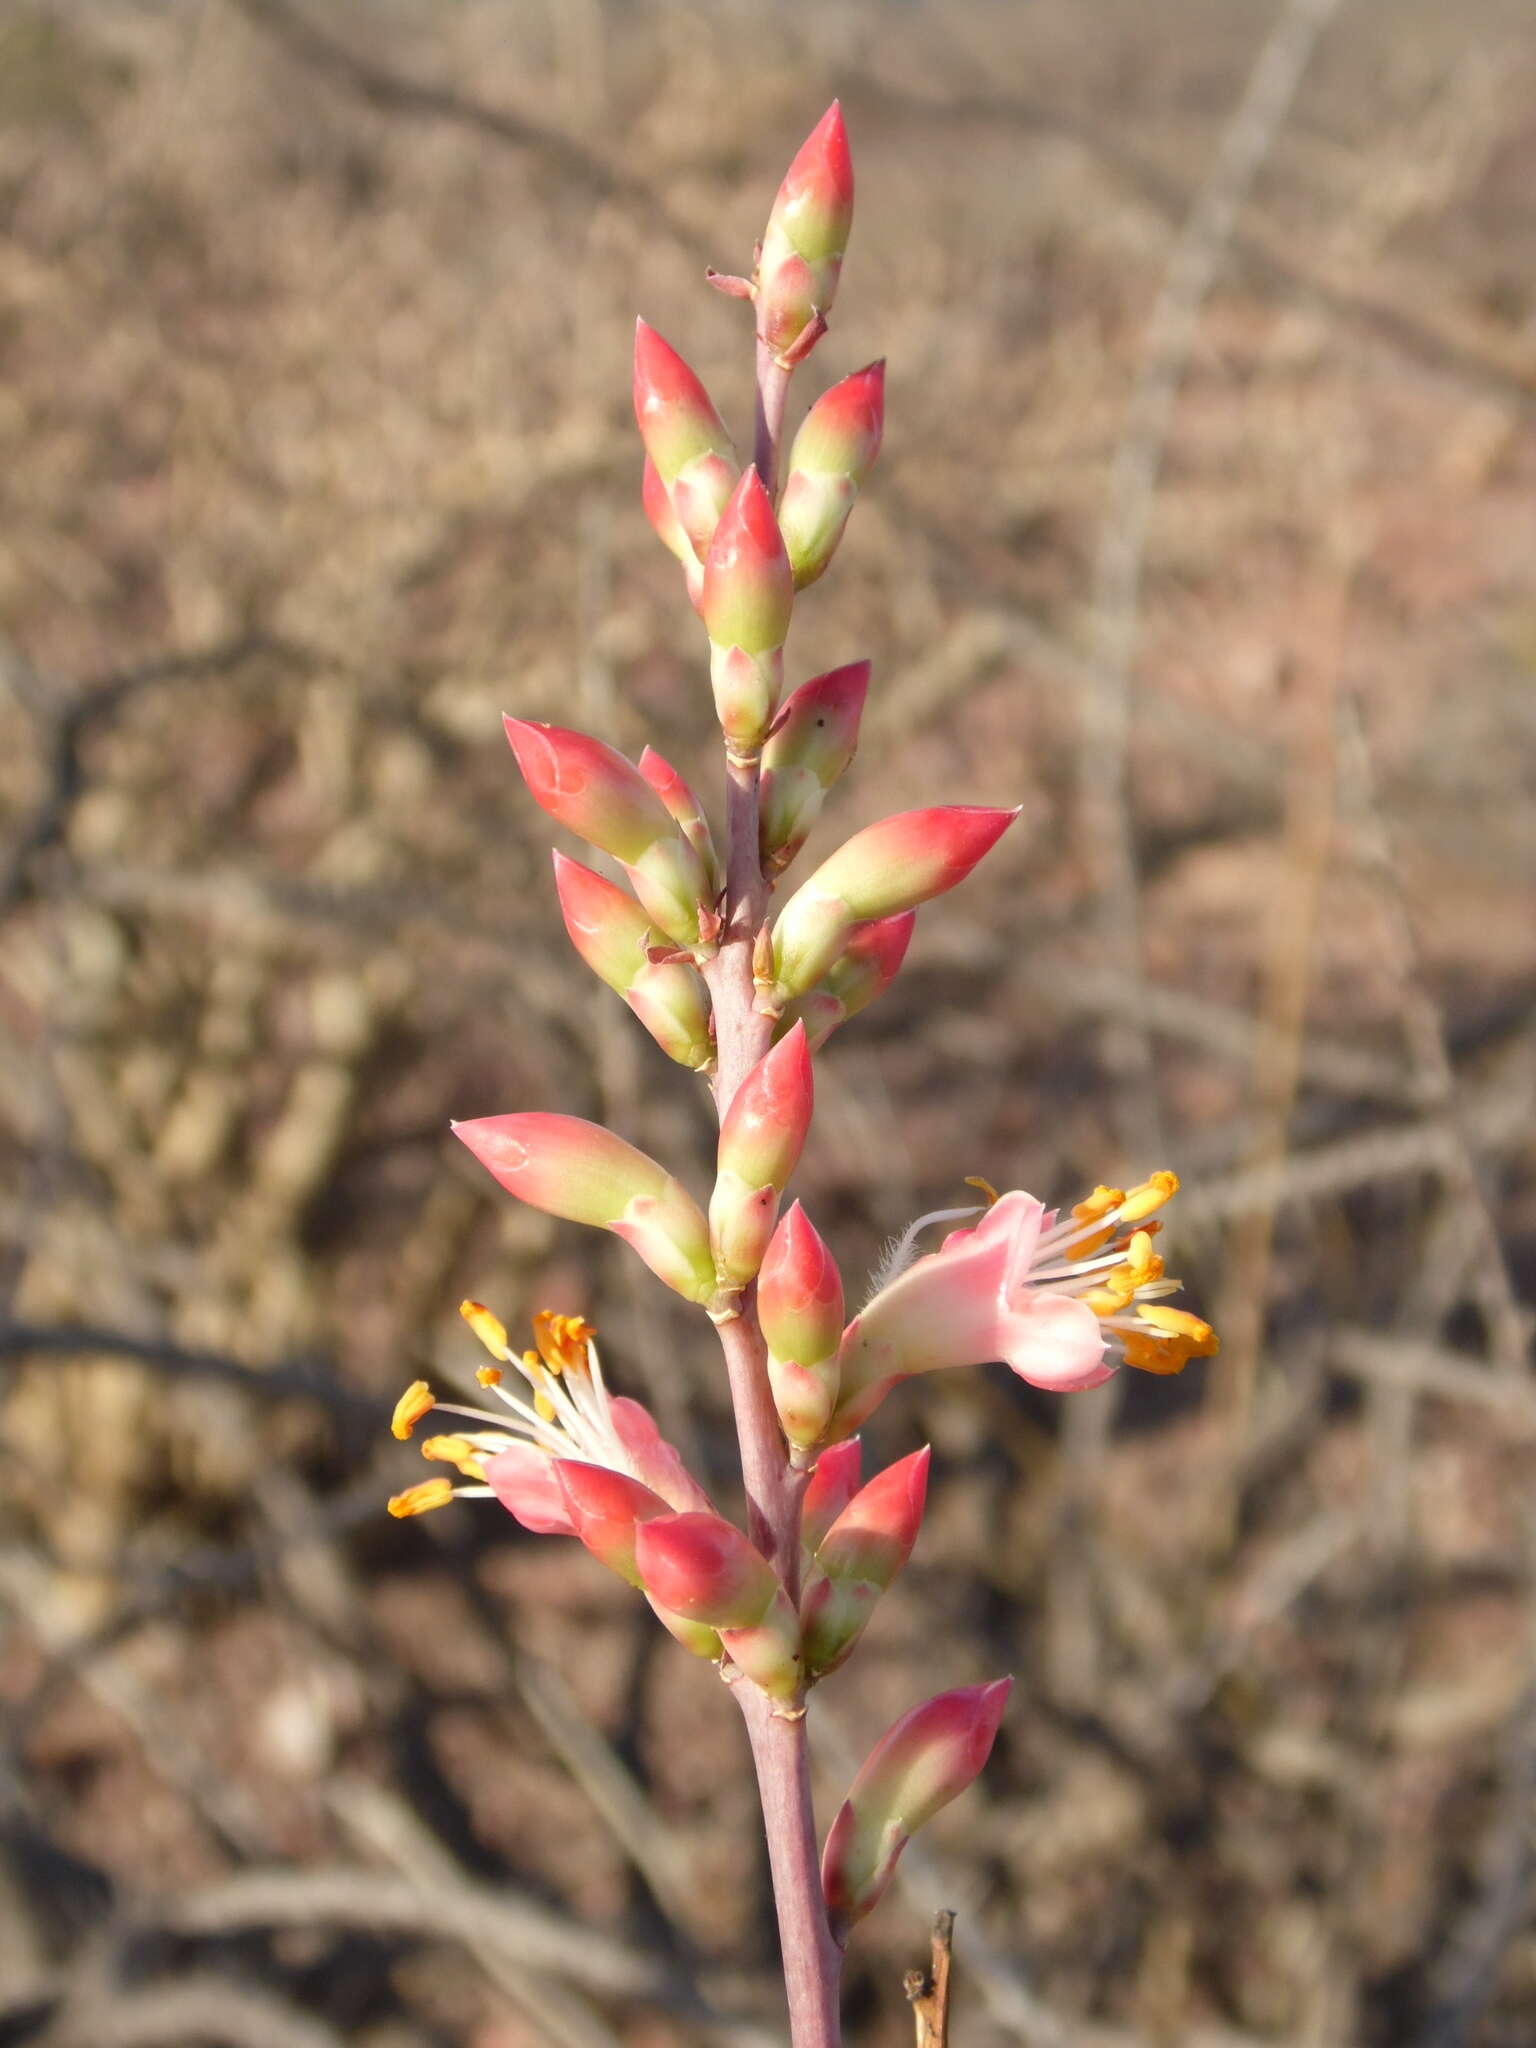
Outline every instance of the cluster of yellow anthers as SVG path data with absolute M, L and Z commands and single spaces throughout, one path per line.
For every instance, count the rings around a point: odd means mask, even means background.
M 1179 1291 L 1180 1281 L 1165 1276 L 1163 1259 L 1153 1250 L 1152 1239 L 1162 1226 L 1150 1219 L 1180 1188 L 1176 1174 L 1162 1169 L 1129 1191 L 1101 1185 L 1038 1241 L 1030 1278 L 1040 1285 L 1060 1281 L 1090 1308 L 1113 1337 L 1126 1365 L 1160 1375 L 1179 1373 L 1192 1357 L 1215 1356 L 1220 1346 L 1211 1324 L 1187 1311 L 1163 1305 L 1160 1297 Z M 1046 1260 L 1067 1262 L 1042 1268 Z
M 489 1426 L 425 1439 L 420 1448 L 426 1460 L 452 1465 L 471 1484 L 456 1486 L 444 1476 L 424 1481 L 389 1499 L 388 1512 L 403 1519 L 443 1506 L 456 1497 L 492 1497 L 483 1462 L 517 1443 L 530 1443 L 554 1456 L 599 1458 L 612 1447 L 607 1394 L 593 1340 L 597 1332 L 579 1318 L 541 1309 L 532 1319 L 536 1349 L 513 1353 L 502 1321 L 480 1303 L 465 1300 L 459 1312 L 496 1362 L 477 1369 L 478 1385 L 495 1394 L 505 1414 L 439 1401 L 425 1380 L 414 1381 L 396 1403 L 391 1426 L 396 1439 L 409 1440 L 417 1424 L 433 1411 Z M 503 1385 L 508 1365 L 526 1382 L 526 1395 Z

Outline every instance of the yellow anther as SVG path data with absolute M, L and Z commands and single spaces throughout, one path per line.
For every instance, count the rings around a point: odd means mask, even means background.
M 1161 1207 L 1178 1191 L 1179 1183 L 1177 1176 L 1169 1170 L 1160 1170 L 1126 1195 L 1120 1207 L 1120 1222 L 1133 1224 L 1138 1223 Z
M 501 1385 L 504 1377 L 502 1370 L 498 1367 L 487 1365 L 477 1368 L 476 1381 L 482 1388 L 491 1388 Z
M 1072 1213 L 1079 1222 L 1094 1222 L 1118 1208 L 1125 1199 L 1125 1191 L 1100 1184 L 1089 1197 L 1074 1206 Z
M 472 1331 L 494 1358 L 501 1359 L 505 1357 L 508 1349 L 507 1332 L 501 1321 L 481 1303 L 467 1299 L 461 1302 L 459 1312 Z
M 421 1454 L 426 1460 L 452 1464 L 465 1477 L 480 1483 L 485 1483 L 485 1471 L 476 1447 L 465 1438 L 451 1435 L 429 1437 L 421 1446 Z
M 1161 1278 L 1164 1270 L 1163 1259 L 1152 1250 L 1152 1234 L 1142 1228 L 1133 1233 L 1126 1251 L 1126 1269 L 1132 1277 L 1135 1287 L 1145 1286 Z
M 1190 1312 L 1154 1303 L 1142 1303 L 1138 1311 L 1141 1321 L 1161 1335 L 1187 1346 L 1191 1356 L 1214 1356 L 1219 1348 L 1218 1339 L 1210 1324 Z
M 989 1181 L 980 1176 L 966 1176 L 964 1184 L 977 1190 L 986 1196 L 989 1206 L 995 1205 L 1000 1198 L 999 1193 Z
M 577 1317 L 540 1309 L 533 1318 L 534 1337 L 540 1356 L 553 1373 L 585 1371 L 587 1343 L 596 1335 L 595 1328 Z
M 447 1478 L 434 1478 L 418 1484 L 390 1498 L 387 1504 L 389 1514 L 396 1518 L 407 1518 L 445 1506 L 454 1498 L 455 1488 Z
M 1174 1340 L 1127 1334 L 1123 1340 L 1124 1363 L 1129 1367 L 1162 1376 L 1180 1373 L 1193 1354 L 1187 1346 Z
M 1102 1318 L 1117 1315 L 1131 1302 L 1135 1295 L 1136 1279 L 1127 1265 L 1120 1265 L 1103 1274 L 1098 1284 L 1081 1297 L 1094 1314 Z
M 541 1419 L 548 1423 L 552 1423 L 556 1420 L 558 1411 L 547 1393 L 540 1391 L 534 1396 L 534 1407 Z
M 436 1405 L 428 1383 L 423 1380 L 416 1380 L 408 1387 L 395 1405 L 391 1424 L 392 1434 L 401 1441 L 409 1439 L 416 1424 Z

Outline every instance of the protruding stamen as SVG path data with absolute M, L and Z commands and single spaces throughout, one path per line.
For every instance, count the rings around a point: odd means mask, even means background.
M 1144 1183 L 1126 1193 L 1119 1207 L 1119 1221 L 1129 1224 L 1138 1223 L 1164 1205 L 1178 1190 L 1180 1184 L 1177 1175 L 1165 1169 L 1154 1173 Z
M 387 1504 L 388 1511 L 394 1518 L 409 1518 L 447 1505 L 454 1498 L 455 1488 L 447 1478 L 434 1478 L 418 1484 L 390 1498 Z
M 980 1176 L 966 1176 L 964 1184 L 976 1189 L 985 1195 L 989 1206 L 995 1205 L 1000 1198 L 998 1191 L 988 1180 Z
M 500 1367 L 485 1365 L 476 1369 L 476 1382 L 483 1388 L 490 1389 L 501 1386 L 504 1376 Z
M 431 1411 L 436 1404 L 428 1383 L 423 1380 L 416 1380 L 408 1387 L 395 1405 L 391 1423 L 392 1433 L 396 1439 L 403 1441 L 410 1439 L 415 1425 Z
M 484 1483 L 486 1474 L 475 1445 L 465 1437 L 445 1435 L 428 1438 L 421 1446 L 422 1455 L 426 1460 L 451 1464 L 465 1477 Z
M 508 1351 L 508 1338 L 506 1328 L 498 1318 L 481 1303 L 466 1299 L 460 1303 L 460 1314 L 476 1336 L 496 1360 L 504 1360 Z

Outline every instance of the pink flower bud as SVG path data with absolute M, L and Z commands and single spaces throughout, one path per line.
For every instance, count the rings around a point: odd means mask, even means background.
M 852 1652 L 879 1599 L 905 1565 L 915 1542 L 923 1513 L 930 1453 L 926 1447 L 875 1476 L 846 1506 L 818 1545 L 814 1569 L 808 1576 L 801 1603 L 807 1676 L 818 1679 L 839 1667 Z
M 803 1544 L 813 1555 L 830 1527 L 859 1489 L 863 1446 L 855 1435 L 825 1448 L 819 1454 L 802 1502 L 801 1534 Z
M 720 517 L 707 551 L 700 609 L 712 647 L 712 677 L 717 711 L 729 748 L 748 758 L 759 748 L 776 711 L 782 674 L 782 647 L 788 631 L 793 604 L 793 578 L 770 497 L 753 467 L 746 470 Z
M 768 1561 L 735 1526 L 714 1513 L 693 1512 L 647 1520 L 636 1529 L 636 1560 L 644 1585 L 654 1598 L 672 1611 L 718 1628 L 748 1628 L 760 1624 L 767 1616 L 781 1585 Z
M 854 181 L 847 137 L 839 105 L 834 102 L 795 157 L 775 199 L 764 236 L 757 272 L 758 333 L 779 355 L 796 343 L 815 315 L 826 316 L 832 306 L 852 220 Z
M 927 1445 L 885 1469 L 864 1485 L 841 1512 L 817 1548 L 817 1563 L 828 1578 L 863 1579 L 884 1590 L 891 1584 L 909 1558 L 922 1522 L 931 1452 Z
M 653 962 L 648 956 L 655 930 L 648 915 L 623 889 L 557 851 L 553 854 L 558 897 L 567 932 L 576 951 L 600 978 L 621 995 L 664 1050 L 677 1062 L 695 1070 L 710 1066 L 714 1057 L 710 1000 L 701 975 L 684 961 Z
M 813 1076 L 803 1032 L 791 1032 L 763 1057 L 737 1088 L 722 1123 L 718 1151 L 719 1170 L 733 1173 L 752 1187 L 769 1185 L 781 1194 L 798 1162 L 811 1119 L 813 1106 Z
M 653 463 L 646 457 L 642 474 L 642 504 L 647 518 L 657 535 L 682 565 L 688 596 L 697 611 L 702 597 L 702 563 L 680 521 L 672 500 Z
M 674 835 L 675 823 L 638 769 L 606 742 L 586 734 L 555 726 L 506 716 L 503 725 L 531 795 L 544 810 L 584 840 L 624 862 L 635 862 L 657 841 Z
M 638 765 L 641 774 L 658 795 L 688 841 L 698 854 L 713 887 L 718 891 L 724 881 L 710 827 L 698 798 L 683 776 L 654 748 L 647 746 L 641 754 Z
M 845 950 L 853 925 L 894 916 L 950 889 L 963 880 L 1018 815 L 1018 811 L 976 806 L 944 806 L 898 814 L 859 831 L 820 866 L 785 906 L 773 931 L 780 1000 L 787 1001 L 812 989 Z
M 830 1253 L 797 1202 L 782 1221 L 767 1248 L 758 1283 L 758 1310 L 769 1352 L 768 1371 L 776 1408 L 788 1441 L 807 1449 L 820 1441 L 837 1403 L 838 1383 L 836 1360 L 844 1308 L 841 1277 Z
M 884 362 L 878 362 L 846 378 L 822 395 L 808 414 L 793 443 L 779 517 L 797 591 L 818 580 L 832 559 L 859 491 L 877 455 L 882 438 L 884 410 Z
M 907 911 L 862 925 L 851 934 L 845 949 L 829 969 L 822 986 L 842 1003 L 846 1017 L 858 1014 L 886 990 L 903 963 L 916 922 L 916 911 Z
M 454 1132 L 507 1190 L 535 1208 L 572 1220 L 609 1229 L 623 1238 L 664 1282 L 692 1301 L 709 1302 L 716 1290 L 706 1220 L 681 1185 L 654 1160 L 596 1124 L 568 1115 L 532 1112 L 489 1117 L 454 1124 Z
M 635 1533 L 637 1524 L 671 1512 L 666 1502 L 634 1478 L 601 1466 L 565 1459 L 553 1461 L 561 1497 L 575 1535 L 592 1555 L 637 1588 L 642 1583 L 635 1556 Z
M 1011 1685 L 1009 1678 L 984 1686 L 961 1689 L 935 1697 L 900 1718 L 869 1754 L 829 1832 L 822 1860 L 823 1886 L 835 1939 L 844 1946 L 851 1927 L 874 1907 L 887 1887 L 902 1850 L 917 1828 L 966 1789 L 979 1773 L 990 1754 Z
M 821 809 L 824 797 L 853 759 L 870 675 L 867 659 L 833 670 L 801 685 L 787 700 L 764 744 L 759 802 L 759 839 L 762 858 L 772 872 L 781 872 L 802 846 Z
M 844 1311 L 844 1294 L 840 1272 L 824 1241 L 796 1201 L 780 1222 L 763 1261 L 757 1296 L 760 1323 L 771 1352 L 780 1357 L 812 1366 L 835 1354 L 841 1339 Z
M 701 381 L 677 351 L 641 317 L 636 322 L 633 374 L 633 395 L 636 417 L 647 456 L 668 488 L 686 465 L 705 453 L 730 451 L 730 438 Z

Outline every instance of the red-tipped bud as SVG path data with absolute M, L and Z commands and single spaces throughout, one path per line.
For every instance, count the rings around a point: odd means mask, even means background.
M 793 444 L 779 517 L 796 589 L 807 587 L 823 574 L 837 548 L 854 503 L 881 445 L 884 414 L 884 362 L 877 362 L 849 376 L 823 394 L 809 412 Z
M 683 570 L 688 596 L 697 611 L 701 602 L 703 573 L 701 560 L 683 527 L 671 498 L 654 465 L 647 456 L 642 471 L 642 504 L 647 518 L 657 535 L 678 560 Z
M 624 889 L 556 851 L 554 857 L 557 893 L 567 932 L 576 951 L 600 978 L 622 997 L 670 1057 L 695 1071 L 710 1066 L 714 1057 L 710 999 L 704 982 L 694 967 L 683 961 L 652 962 L 648 953 L 656 935 L 650 917 Z
M 804 1032 L 791 1032 L 763 1058 L 739 1087 L 723 1122 L 719 1144 L 717 1177 L 708 1215 L 717 1273 L 724 1288 L 739 1288 L 755 1277 L 775 1226 L 779 1197 L 798 1160 L 812 1113 L 813 1083 Z
M 712 647 L 711 674 L 717 712 L 730 752 L 742 759 L 754 758 L 773 720 L 782 679 L 782 653 L 793 605 L 793 578 L 771 500 L 754 467 L 744 473 L 718 521 L 707 551 L 700 609 Z
M 865 1579 L 883 1590 L 890 1585 L 909 1558 L 919 1530 L 925 1505 L 931 1450 L 925 1446 L 877 1474 L 850 1500 L 817 1548 L 817 1563 L 829 1579 Z
M 816 315 L 824 321 L 833 301 L 852 222 L 854 179 L 846 132 L 838 102 L 834 102 L 797 154 L 775 198 L 763 240 L 756 281 L 759 335 L 780 355 L 795 345 Z
M 655 842 L 674 835 L 674 821 L 638 769 L 615 749 L 596 737 L 556 726 L 506 716 L 504 728 L 531 796 L 546 812 L 590 844 L 627 863 L 638 860 Z
M 760 1275 L 757 1298 L 760 1323 L 770 1350 L 779 1357 L 813 1365 L 833 1355 L 840 1344 L 844 1319 L 844 1292 L 840 1273 L 831 1252 L 797 1201 L 781 1220 L 769 1246 Z
M 633 380 L 634 410 L 647 457 L 669 492 L 680 475 L 702 458 L 718 457 L 733 461 L 734 453 L 729 435 L 704 386 L 685 360 L 641 318 L 636 323 Z
M 785 1002 L 812 989 L 845 950 L 853 925 L 894 916 L 958 885 L 1015 819 L 1018 811 L 976 806 L 944 806 L 898 814 L 863 829 L 832 855 L 791 898 L 778 919 L 774 933 L 778 996 Z
M 609 1229 L 624 1239 L 663 1281 L 690 1300 L 708 1302 L 716 1291 L 706 1221 L 684 1188 L 654 1160 L 600 1126 L 572 1116 L 533 1112 L 490 1117 L 454 1124 L 454 1132 L 504 1188 L 531 1206 L 571 1220 Z
M 870 676 L 870 664 L 866 659 L 831 671 L 802 684 L 786 701 L 764 746 L 759 802 L 759 846 L 765 864 L 774 874 L 781 872 L 802 846 L 822 806 L 824 797 L 853 759 Z
M 917 1828 L 969 1786 L 989 1757 L 1012 1682 L 1005 1680 L 943 1694 L 906 1713 L 876 1745 L 857 1777 L 829 1832 L 822 1860 L 823 1886 L 835 1938 L 843 1945 L 852 1926 L 873 1908 L 886 1889 L 903 1848 Z
M 572 1460 L 555 1460 L 554 1473 L 573 1531 L 590 1553 L 634 1586 L 642 1585 L 635 1555 L 635 1532 L 638 1524 L 671 1513 L 667 1503 L 638 1481 L 610 1468 Z
M 802 1501 L 801 1536 L 804 1547 L 814 1554 L 830 1527 L 859 1489 L 863 1446 L 856 1435 L 821 1450 Z
M 775 1404 L 788 1441 L 803 1449 L 818 1443 L 836 1406 L 838 1395 L 837 1353 L 841 1338 L 844 1304 L 841 1276 L 826 1246 L 797 1202 L 782 1220 L 768 1246 L 759 1277 L 757 1308 L 769 1351 L 768 1368 Z
M 635 893 L 654 924 L 680 946 L 698 945 L 713 890 L 701 861 L 654 790 L 633 764 L 602 740 L 564 728 L 507 717 L 504 726 L 530 793 L 544 810 L 583 839 L 627 864 Z
M 820 1542 L 813 1571 L 808 1576 L 801 1605 L 806 1671 L 813 1680 L 839 1668 L 852 1652 L 879 1599 L 905 1565 L 919 1531 L 926 1495 L 929 1452 L 926 1447 L 877 1475 L 848 1504 Z
M 813 1075 L 803 1033 L 791 1033 L 763 1057 L 737 1088 L 722 1123 L 718 1152 L 719 1167 L 753 1186 L 770 1185 L 781 1194 L 798 1162 L 810 1122 L 813 1108 Z
M 700 858 L 713 886 L 718 890 L 723 880 L 711 830 L 698 797 L 682 775 L 652 747 L 646 746 L 639 759 L 639 771 L 658 796 Z

